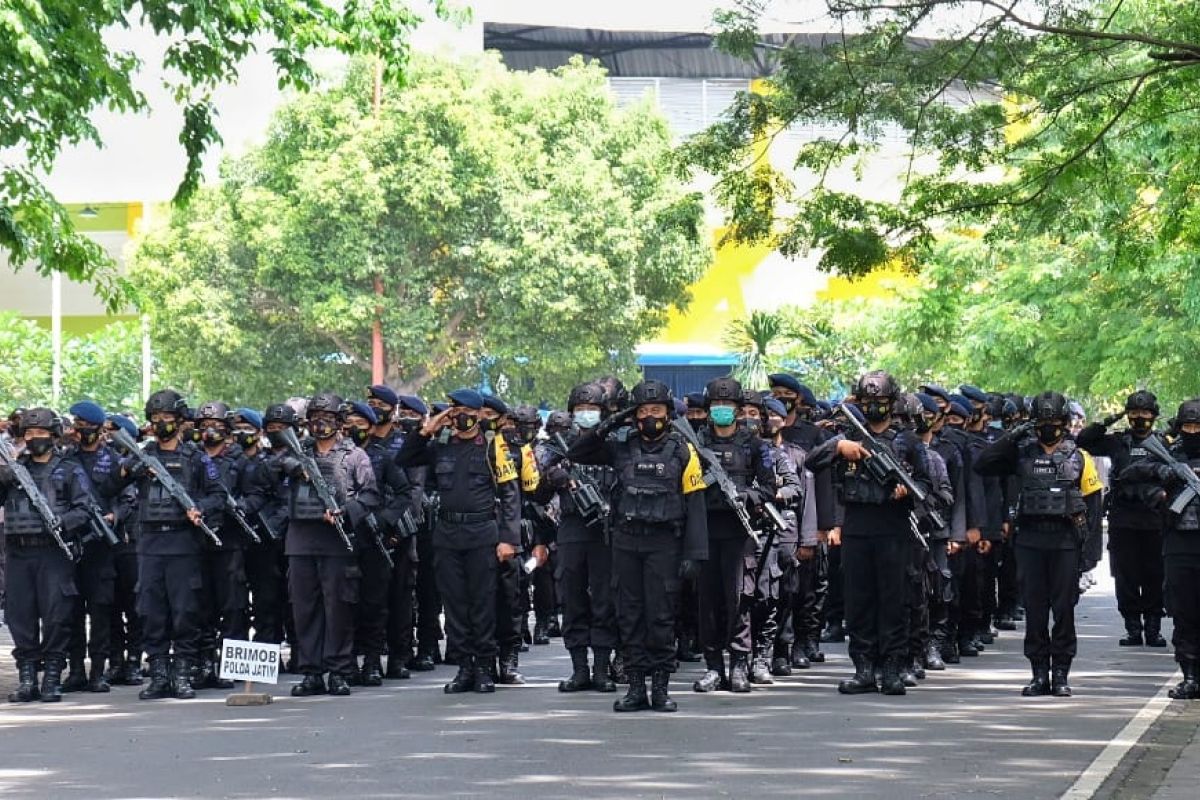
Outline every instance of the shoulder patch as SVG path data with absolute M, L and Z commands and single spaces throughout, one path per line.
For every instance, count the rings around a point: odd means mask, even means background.
M 687 461 L 682 478 L 682 493 L 687 495 L 697 491 L 702 491 L 708 487 L 703 478 L 703 471 L 700 459 L 694 447 L 688 442 L 687 447 Z

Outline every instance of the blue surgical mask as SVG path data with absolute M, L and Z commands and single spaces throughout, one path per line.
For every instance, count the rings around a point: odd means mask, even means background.
M 587 429 L 596 427 L 600 421 L 600 410 L 590 409 L 592 410 L 583 410 L 575 411 L 573 416 L 576 423 L 580 428 Z
M 710 417 L 714 425 L 718 427 L 726 427 L 734 424 L 735 420 L 736 410 L 731 406 L 713 406 L 710 410 Z

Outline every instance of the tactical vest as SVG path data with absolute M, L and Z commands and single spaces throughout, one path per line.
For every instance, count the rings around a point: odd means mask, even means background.
M 874 479 L 867 470 L 863 468 L 862 462 L 840 461 L 839 477 L 843 502 L 868 505 L 881 505 L 889 501 L 891 496 L 891 488 L 884 486 Z M 891 428 L 873 436 L 881 445 L 889 450 L 898 463 L 905 467 L 904 462 L 897 451 L 895 443 L 896 431 Z
M 706 429 L 701 434 L 701 443 L 712 452 L 739 492 L 743 492 L 753 484 L 755 477 L 753 458 L 753 443 L 751 433 L 740 430 L 728 439 L 718 438 Z M 729 506 L 719 487 L 712 486 L 705 490 L 706 507 L 710 510 L 729 510 Z
M 1177 531 L 1190 533 L 1200 531 L 1200 498 L 1193 498 L 1187 505 L 1180 514 L 1174 516 L 1172 527 Z M 1194 469 L 1200 468 L 1200 458 L 1188 457 L 1181 447 L 1172 448 L 1172 454 L 1176 459 Z M 1168 501 L 1168 505 L 1175 500 L 1172 496 Z
M 433 466 L 434 480 L 440 499 L 440 512 L 450 512 L 456 514 L 477 514 L 496 513 L 496 488 L 488 453 L 493 446 L 485 439 L 478 438 L 468 444 L 448 444 L 437 448 Z
M 318 456 L 314 450 L 310 450 L 309 454 L 316 463 L 337 504 L 343 506 L 348 495 L 347 488 L 350 484 L 349 477 L 346 473 L 345 461 L 355 447 L 347 442 L 342 442 L 324 456 Z M 326 507 L 311 482 L 299 479 L 289 481 L 291 490 L 290 495 L 289 512 L 291 520 L 310 521 L 324 519 Z
M 152 477 L 147 476 L 139 485 L 139 521 L 159 525 L 189 524 L 185 511 L 162 486 L 160 482 Z M 181 442 L 172 452 L 159 449 L 154 443 L 147 447 L 146 453 L 157 458 L 175 481 L 191 494 L 193 483 L 193 460 L 197 446 L 188 442 Z
M 1111 481 L 1112 487 L 1109 501 L 1112 506 L 1127 510 L 1142 511 L 1146 509 L 1145 501 L 1137 483 L 1121 480 L 1120 474 L 1130 465 L 1153 457 L 1140 441 L 1127 432 L 1121 436 L 1129 458 L 1120 465 L 1114 464 Z M 1150 436 L 1158 436 L 1154 432 Z
M 1046 454 L 1037 443 L 1029 443 L 1022 448 L 1019 471 L 1022 486 L 1018 506 L 1018 515 L 1023 518 L 1048 518 L 1067 519 L 1086 511 L 1086 505 L 1079 485 L 1084 463 L 1082 454 L 1077 450 L 1073 443 L 1068 440 L 1059 445 L 1053 453 Z
M 624 443 L 625 447 L 620 460 L 620 489 L 617 494 L 617 519 L 624 523 L 641 523 L 650 525 L 682 522 L 687 515 L 682 490 L 683 471 L 686 461 L 679 457 L 687 452 L 683 441 L 671 432 L 662 448 L 656 451 L 645 450 L 641 436 L 629 436 Z
M 14 480 L 9 486 L 7 499 L 4 508 L 4 531 L 7 536 L 49 535 L 42 519 L 34 507 L 30 499 Z M 55 456 L 45 466 L 26 463 L 26 467 L 55 514 L 61 516 L 68 508 L 60 499 L 66 494 L 65 487 L 67 465 L 60 456 Z

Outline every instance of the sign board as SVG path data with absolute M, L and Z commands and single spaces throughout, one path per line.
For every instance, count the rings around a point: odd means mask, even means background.
M 227 680 L 240 680 L 255 683 L 265 683 L 274 684 L 278 682 L 281 646 L 276 644 L 225 639 L 221 649 L 220 678 Z

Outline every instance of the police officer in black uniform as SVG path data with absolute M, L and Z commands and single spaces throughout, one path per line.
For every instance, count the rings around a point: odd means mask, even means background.
M 161 390 L 150 395 L 144 408 L 154 438 L 143 450 L 156 458 L 188 494 L 197 507 L 185 510 L 132 455 L 123 460 L 122 472 L 126 481 L 137 485 L 138 498 L 137 537 L 139 551 L 138 606 L 144 622 L 144 647 L 149 659 L 151 683 L 138 694 L 141 699 L 155 699 L 172 696 L 182 699 L 194 697 L 191 674 L 200 657 L 203 616 L 202 540 L 196 526 L 203 521 L 219 526 L 223 503 L 217 467 L 195 443 L 182 441 L 181 427 L 187 407 L 183 397 L 173 390 Z M 172 672 L 170 659 L 173 651 L 175 662 Z
M 263 416 L 253 409 L 240 407 L 231 414 L 232 435 L 244 458 L 239 483 L 235 490 L 249 521 L 259 535 L 260 543 L 248 545 L 244 551 L 245 571 L 251 597 L 249 616 L 255 642 L 282 643 L 285 587 L 282 567 L 283 533 L 286 528 L 285 518 L 281 513 L 285 501 L 277 470 L 272 467 L 263 447 Z
M 7 556 L 6 588 L 7 594 L 6 621 L 12 636 L 19 686 L 9 697 L 9 702 L 60 701 L 62 692 L 61 680 L 70 639 L 71 618 L 78 594 L 75 581 L 75 565 L 53 540 L 45 524 L 8 465 L 0 462 L 0 500 L 3 504 L 5 545 Z M 55 437 L 61 435 L 61 424 L 54 412 L 47 408 L 32 408 L 21 414 L 21 434 L 25 447 L 17 461 L 27 469 L 41 497 L 62 524 L 62 538 L 78 548 L 78 534 L 87 525 L 88 483 L 81 467 L 55 452 Z M 38 662 L 44 664 L 43 680 L 39 691 L 36 677 Z
M 1164 615 L 1163 509 L 1149 506 L 1145 487 L 1125 481 L 1123 476 L 1130 465 L 1148 458 L 1144 444 L 1147 437 L 1158 436 L 1153 429 L 1160 410 L 1156 396 L 1147 390 L 1138 390 L 1127 397 L 1123 413 L 1085 427 L 1076 438 L 1077 445 L 1093 455 L 1111 458 L 1111 473 L 1113 477 L 1108 506 L 1108 542 L 1118 610 L 1124 620 L 1127 635 L 1118 642 L 1122 646 L 1166 647 L 1166 642 L 1161 633 L 1161 622 Z M 1122 417 L 1128 418 L 1128 430 L 1109 434 L 1106 429 Z
M 901 674 L 907 657 L 908 645 L 906 611 L 904 598 L 912 535 L 909 520 L 911 506 L 903 483 L 880 483 L 859 463 L 870 454 L 859 441 L 839 436 L 820 444 L 809 454 L 808 465 L 814 472 L 834 468 L 839 471 L 845 509 L 842 537 L 846 616 L 850 655 L 856 668 L 855 676 L 838 684 L 840 693 L 856 694 L 880 690 L 887 695 L 904 695 L 906 690 Z M 894 429 L 891 425 L 892 410 L 900 388 L 887 372 L 875 371 L 862 375 L 853 391 L 866 425 L 880 445 L 889 449 L 901 467 L 908 470 L 913 482 L 928 493 L 930 486 L 924 446 L 911 431 Z M 876 667 L 883 668 L 880 683 L 876 684 Z
M 680 434 L 669 429 L 672 400 L 669 388 L 660 381 L 644 380 L 630 394 L 631 409 L 582 434 L 567 455 L 572 462 L 612 465 L 620 482 L 615 494 L 612 542 L 618 624 L 629 684 L 626 695 L 614 703 L 614 711 L 629 712 L 652 708 L 666 713 L 677 710 L 668 690 L 670 673 L 675 670 L 675 610 L 681 577 L 695 576 L 708 555 L 707 513 L 704 503 L 704 483 L 698 455 Z M 645 678 L 648 672 L 652 680 L 652 698 L 647 698 Z M 634 427 L 616 427 L 631 414 L 635 419 Z
M 974 468 L 983 475 L 1020 475 L 1022 486 L 1017 510 L 1015 548 L 1026 615 L 1024 651 L 1031 664 L 1033 679 L 1023 690 L 1023 695 L 1070 697 L 1069 672 L 1077 647 L 1074 614 L 1081 573 L 1092 569 L 1099 560 L 1099 524 L 1101 484 L 1089 456 L 1068 437 L 1068 404 L 1060 393 L 1047 391 L 1034 398 L 1030 417 L 1035 423 L 1036 437 L 1005 434 L 979 453 Z
M 141 662 L 143 650 L 143 630 L 142 619 L 137 609 L 137 579 L 139 566 L 136 539 L 137 490 L 132 486 L 125 486 L 109 506 L 115 516 L 113 528 L 120 541 L 113 549 L 114 583 L 114 599 L 110 629 L 112 638 L 111 667 L 108 678 L 109 684 L 139 686 L 143 683 Z M 106 434 L 119 428 L 136 442 L 140 435 L 136 424 L 127 416 L 114 414 L 108 416 L 105 425 Z M 121 454 L 112 447 L 115 477 L 120 480 Z M 93 473 L 93 485 L 102 485 Z
M 343 400 L 331 392 L 319 392 L 308 401 L 307 421 L 312 440 L 303 442 L 306 454 L 314 460 L 332 494 L 336 509 L 329 509 L 319 496 L 300 459 L 289 453 L 281 457 L 279 465 L 289 482 L 289 521 L 285 550 L 288 560 L 289 593 L 295 625 L 296 666 L 305 677 L 291 688 L 293 696 L 329 695 L 340 696 L 350 695 L 349 680 L 356 664 L 353 657 L 355 608 L 359 600 L 361 572 L 354 550 L 346 546 L 335 525 L 335 518 L 340 518 L 353 547 L 353 532 L 362 528 L 367 515 L 377 509 L 381 500 L 368 455 L 340 434 Z M 329 674 L 328 687 L 322 676 Z
M 456 653 L 458 670 L 454 679 L 443 687 L 447 695 L 472 691 L 488 694 L 496 689 L 491 667 L 497 655 L 496 634 L 496 596 L 498 566 L 516 557 L 520 541 L 520 492 L 517 472 L 502 437 L 485 437 L 478 420 L 484 399 L 475 390 L 461 389 L 450 393 L 451 406 L 428 420 L 417 433 L 406 438 L 396 461 L 403 467 L 425 464 L 432 468 L 440 501 L 433 537 L 438 585 L 445 611 L 448 652 Z

